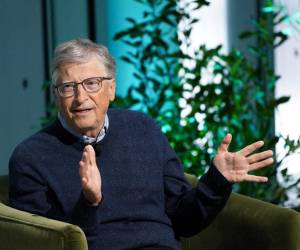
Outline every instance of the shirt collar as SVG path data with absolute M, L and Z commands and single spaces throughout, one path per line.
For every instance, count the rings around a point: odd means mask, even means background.
M 75 131 L 68 126 L 62 114 L 60 113 L 58 113 L 58 118 L 64 128 L 65 129 L 73 135 L 78 138 L 85 144 L 94 144 L 100 142 L 105 136 L 107 132 L 109 125 L 109 119 L 107 113 L 105 116 L 104 124 L 96 138 L 80 134 Z

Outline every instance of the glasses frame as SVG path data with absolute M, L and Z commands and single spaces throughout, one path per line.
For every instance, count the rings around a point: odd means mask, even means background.
M 82 85 L 83 89 L 87 92 L 90 93 L 94 93 L 98 91 L 102 88 L 102 82 L 105 80 L 111 80 L 114 78 L 110 77 L 89 77 L 91 78 L 87 78 L 80 82 L 71 81 L 69 82 L 65 82 L 54 86 L 54 87 L 57 91 L 61 97 L 65 98 L 74 96 L 75 92 L 78 88 L 78 85 Z M 83 83 L 87 81 L 93 79 L 98 79 L 100 80 L 99 84 L 99 88 L 97 90 L 93 91 L 87 90 L 84 84 Z M 66 84 L 72 84 L 73 89 L 73 93 L 69 95 L 65 95 L 62 91 L 61 93 L 60 87 L 64 86 Z

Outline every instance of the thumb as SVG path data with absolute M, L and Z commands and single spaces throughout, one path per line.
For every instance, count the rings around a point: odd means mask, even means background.
M 83 189 L 85 189 L 87 187 L 88 181 L 86 177 L 82 177 L 81 182 Z
M 232 139 L 232 136 L 229 132 L 223 139 L 223 140 L 219 146 L 217 150 L 219 152 L 227 152 Z

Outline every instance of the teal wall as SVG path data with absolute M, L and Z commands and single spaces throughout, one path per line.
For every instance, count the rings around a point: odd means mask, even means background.
M 54 30 L 55 30 L 54 39 L 56 45 L 69 40 L 80 37 L 88 37 L 87 9 L 87 5 L 85 0 L 53 0 Z
M 97 40 L 107 46 L 112 54 L 116 60 L 117 66 L 117 94 L 125 95 L 127 89 L 133 82 L 132 74 L 133 70 L 132 66 L 129 65 L 120 60 L 120 57 L 125 54 L 125 52 L 129 50 L 128 46 L 119 41 L 114 41 L 113 38 L 116 33 L 130 26 L 124 18 L 130 17 L 136 19 L 141 19 L 144 9 L 142 5 L 138 3 L 133 0 L 107 0 L 105 1 L 101 0 L 96 2 L 96 13 L 99 13 L 101 15 L 96 15 L 97 31 Z
M 0 29 L 1 33 L 0 46 L 0 83 L 1 89 L 0 108 L 0 175 L 8 173 L 8 160 L 15 146 L 39 128 L 39 120 L 44 113 L 45 106 L 44 99 L 44 94 L 42 90 L 44 68 L 42 34 L 42 23 L 40 2 L 35 0 L 28 0 L 24 1 L 16 0 L 0 0 Z

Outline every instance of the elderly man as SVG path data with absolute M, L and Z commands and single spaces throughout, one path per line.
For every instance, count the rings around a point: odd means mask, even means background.
M 234 153 L 227 152 L 232 137 L 229 133 L 220 145 L 208 171 L 199 181 L 194 189 L 185 180 L 182 168 L 175 154 L 168 144 L 167 140 L 153 121 L 145 115 L 137 112 L 109 108 L 109 103 L 115 99 L 115 63 L 105 47 L 96 44 L 86 39 L 76 39 L 57 46 L 53 62 L 53 91 L 59 111 L 57 121 L 33 135 L 17 146 L 10 160 L 10 204 L 16 208 L 63 221 L 79 225 L 86 234 L 90 250 L 102 249 L 106 250 L 135 249 L 180 249 L 180 236 L 190 236 L 198 232 L 209 224 L 224 206 L 231 192 L 231 183 L 244 181 L 265 182 L 267 178 L 248 174 L 249 171 L 264 167 L 272 163 L 272 151 L 251 154 L 264 144 L 260 140 Z

